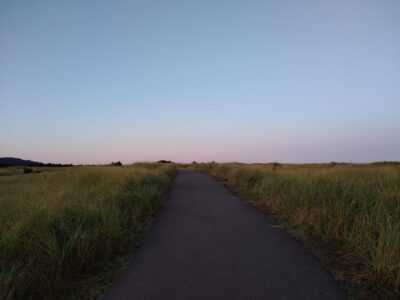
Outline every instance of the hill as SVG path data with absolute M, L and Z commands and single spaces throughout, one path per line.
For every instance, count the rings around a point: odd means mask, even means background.
M 19 159 L 21 158 L 7 157 L 1 157 L 0 160 L 0 166 L 36 166 L 43 165 L 43 163 L 33 161 L 29 160 Z

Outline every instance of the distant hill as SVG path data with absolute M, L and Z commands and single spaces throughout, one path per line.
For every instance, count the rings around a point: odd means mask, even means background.
M 5 166 L 36 166 L 43 165 L 43 163 L 33 161 L 29 160 L 19 159 L 21 158 L 7 157 L 1 157 L 0 160 L 0 165 Z
M 21 158 L 5 157 L 1 157 L 0 160 L 0 167 L 17 166 L 28 166 L 32 167 L 37 166 L 37 167 L 41 166 L 52 167 L 69 167 L 73 166 L 73 164 L 49 163 L 35 162 L 35 161 L 20 159 Z

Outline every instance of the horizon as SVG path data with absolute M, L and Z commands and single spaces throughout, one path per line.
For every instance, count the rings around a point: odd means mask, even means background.
M 296 162 L 274 161 L 263 161 L 253 162 L 231 161 L 197 161 L 195 160 L 183 162 L 181 161 L 172 161 L 164 159 L 160 159 L 155 161 L 125 161 L 114 160 L 109 162 L 101 163 L 77 163 L 59 162 L 37 161 L 30 159 L 8 156 L 0 157 L 0 159 L 20 159 L 26 161 L 32 161 L 33 163 L 50 164 L 62 164 L 66 165 L 71 164 L 74 166 L 89 166 L 106 165 L 110 165 L 111 163 L 120 162 L 124 165 L 128 165 L 140 163 L 157 163 L 162 160 L 169 161 L 170 163 L 183 164 L 194 163 L 205 164 L 209 163 L 228 164 L 270 164 L 275 163 L 291 165 L 297 165 L 320 164 L 329 164 L 333 163 L 338 164 L 352 164 L 365 165 L 377 163 L 400 163 L 400 161 L 395 160 L 391 161 L 387 160 L 379 161 L 359 162 L 353 161 L 345 162 L 347 161 L 330 161 L 308 162 Z
M 0 108 L 0 157 L 14 157 L 41 162 L 83 164 L 106 164 L 116 160 L 125 163 L 165 160 L 177 162 L 228 162 L 261 163 L 265 162 L 306 163 L 400 161 L 400 17 L 400 2 L 346 1 L 324 2 L 309 0 L 300 3 L 295 1 L 214 1 L 191 2 L 179 1 L 121 1 L 113 4 L 107 1 L 58 3 L 48 0 L 26 3 L 6 0 L 0 3 Z

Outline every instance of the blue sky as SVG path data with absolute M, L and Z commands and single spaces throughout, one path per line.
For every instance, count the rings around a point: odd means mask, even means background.
M 227 161 L 264 162 L 268 161 L 299 162 L 400 160 L 400 1 L 250 1 L 164 1 L 160 0 L 124 1 L 10 1 L 0 0 L 0 156 L 13 156 L 48 162 L 105 163 L 115 160 L 126 162 L 171 159 L 177 161 Z

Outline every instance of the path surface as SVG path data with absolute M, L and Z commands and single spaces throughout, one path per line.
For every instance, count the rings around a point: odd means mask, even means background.
M 191 171 L 179 171 L 172 188 L 165 200 L 142 244 L 137 250 L 134 259 L 128 267 L 124 269 L 104 296 L 104 300 L 141 299 L 180 299 L 184 300 L 197 299 L 275 299 L 346 299 L 346 295 L 319 262 L 297 241 L 276 225 L 270 217 L 266 216 L 258 209 L 235 196 L 224 186 L 203 173 Z

